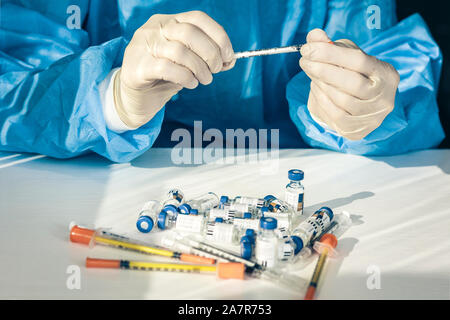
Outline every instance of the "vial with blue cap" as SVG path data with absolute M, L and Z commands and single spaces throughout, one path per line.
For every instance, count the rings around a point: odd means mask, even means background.
M 156 228 L 156 226 L 158 215 L 161 209 L 161 205 L 159 201 L 152 200 L 145 203 L 140 212 L 136 224 L 136 226 L 139 231 L 143 233 L 148 233 Z
M 189 214 L 192 209 L 196 209 L 200 213 L 204 215 L 212 208 L 218 207 L 219 203 L 219 199 L 216 194 L 212 192 L 208 192 L 192 199 L 187 201 L 179 206 L 178 209 L 181 213 L 185 214 Z
M 233 198 L 230 200 L 228 196 L 221 196 L 220 199 L 219 208 L 230 210 L 237 212 L 243 213 L 244 212 L 252 212 L 257 210 L 253 208 L 248 204 L 246 203 L 235 202 Z
M 258 263 L 265 267 L 270 268 L 274 267 L 277 263 L 278 259 L 278 255 L 279 239 L 275 232 L 277 228 L 277 220 L 272 217 L 262 217 L 260 221 L 260 228 L 256 239 L 255 250 L 255 257 Z
M 179 189 L 177 188 L 173 188 L 167 192 L 166 199 L 163 203 L 163 206 L 170 205 L 177 207 L 183 203 L 184 201 L 184 196 L 183 192 Z
M 245 259 L 249 260 L 252 258 L 255 244 L 256 242 L 256 234 L 254 230 L 252 229 L 246 229 L 244 234 L 241 238 L 240 242 L 241 248 L 241 257 Z
M 324 229 L 328 227 L 331 223 L 333 221 L 334 215 L 333 211 L 328 207 L 322 207 L 318 210 L 307 219 L 298 225 L 291 233 L 291 237 L 294 242 L 296 246 L 295 251 L 295 255 L 299 252 L 305 247 L 309 245 L 318 235 L 322 233 Z
M 264 206 L 264 199 L 259 198 L 255 197 L 243 196 L 238 196 L 233 199 L 229 199 L 229 197 L 227 196 L 222 196 L 220 199 L 220 205 L 222 206 L 226 204 L 241 204 L 249 206 L 249 208 L 253 211 L 255 211 L 263 206 Z
M 269 212 L 292 214 L 294 210 L 289 204 L 284 201 L 279 199 L 276 197 L 272 195 L 268 195 L 264 197 L 265 202 L 264 207 L 267 207 Z
M 277 229 L 280 228 L 284 228 L 288 230 L 291 228 L 291 212 L 287 212 L 277 211 L 273 212 L 268 209 L 270 208 L 265 206 L 261 208 L 261 215 L 264 217 L 272 217 L 276 219 L 277 219 Z
M 178 211 L 176 207 L 173 205 L 166 205 L 161 211 L 158 216 L 157 225 L 159 229 L 164 230 L 173 229 L 171 228 L 175 227 L 178 215 Z
M 289 232 L 289 229 L 285 227 L 278 227 L 275 232 L 280 240 L 279 245 L 278 256 L 278 260 L 282 263 L 292 263 L 294 260 L 295 256 L 296 244 L 293 240 Z
M 288 171 L 288 179 L 291 181 L 286 185 L 285 192 L 285 202 L 291 206 L 298 214 L 303 214 L 304 200 L 304 187 L 301 182 L 304 178 L 304 171 L 297 169 L 292 169 Z
M 238 245 L 242 236 L 246 234 L 246 230 L 238 227 L 233 224 L 227 223 L 221 218 L 217 218 L 213 221 L 209 221 L 206 225 L 205 231 L 203 235 L 206 240 L 227 245 Z M 250 233 L 255 231 L 251 230 Z

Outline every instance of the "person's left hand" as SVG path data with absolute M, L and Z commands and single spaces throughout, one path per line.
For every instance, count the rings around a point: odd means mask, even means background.
M 300 66 L 311 79 L 311 87 L 308 102 L 308 108 L 314 120 L 322 121 L 342 136 L 351 140 L 360 140 L 379 127 L 387 115 L 393 110 L 395 103 L 395 97 L 400 78 L 398 73 L 392 65 L 367 54 L 351 41 L 347 39 L 338 40 L 332 43 L 324 31 L 320 29 L 314 29 L 307 35 L 307 43 L 301 47 L 302 57 L 299 62 Z

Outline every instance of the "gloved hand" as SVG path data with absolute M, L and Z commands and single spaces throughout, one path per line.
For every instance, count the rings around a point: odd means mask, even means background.
M 192 11 L 173 15 L 154 15 L 142 26 L 135 32 L 125 51 L 122 67 L 116 74 L 114 85 L 114 98 L 117 112 L 122 121 L 131 128 L 137 128 L 148 122 L 165 104 L 174 95 L 184 87 L 191 89 L 197 88 L 199 82 L 206 85 L 212 82 L 212 74 L 233 68 L 235 62 L 233 49 L 230 40 L 222 27 L 206 14 L 200 11 Z
M 323 122 L 342 136 L 351 140 L 360 140 L 380 126 L 386 116 L 393 110 L 395 103 L 395 97 L 400 78 L 398 73 L 393 66 L 363 52 L 358 46 L 348 39 L 338 40 L 332 43 L 324 31 L 320 29 L 314 29 L 307 35 L 307 44 L 303 45 L 301 49 L 302 57 L 299 62 L 300 66 L 311 79 L 311 87 L 308 102 L 308 108 L 310 113 L 317 122 Z

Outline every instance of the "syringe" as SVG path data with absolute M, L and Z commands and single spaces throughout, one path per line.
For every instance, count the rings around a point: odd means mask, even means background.
M 111 247 L 147 254 L 163 256 L 191 263 L 214 264 L 217 262 L 213 259 L 192 254 L 187 254 L 169 250 L 160 247 L 148 245 L 128 238 L 124 236 L 111 233 L 105 230 L 99 229 L 95 230 L 84 228 L 75 224 L 70 227 L 70 241 L 87 245 L 99 244 Z
M 298 45 L 296 45 L 290 46 L 280 47 L 265 49 L 253 50 L 235 53 L 234 58 L 236 59 L 252 57 L 257 56 L 270 55 L 288 53 L 299 52 L 302 46 L 302 44 Z
M 138 261 L 91 258 L 87 257 L 86 260 L 86 268 L 106 268 L 134 270 L 149 271 L 164 271 L 173 272 L 196 273 L 216 273 L 219 278 L 226 279 L 244 279 L 245 266 L 240 263 L 219 263 L 215 265 L 180 264 L 160 262 Z

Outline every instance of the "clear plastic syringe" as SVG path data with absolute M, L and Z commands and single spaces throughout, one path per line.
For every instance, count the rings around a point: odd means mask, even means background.
M 287 46 L 283 47 L 271 48 L 267 49 L 253 50 L 235 53 L 234 58 L 236 59 L 252 57 L 257 56 L 270 55 L 288 53 L 299 52 L 302 46 L 301 44 L 299 45 Z

